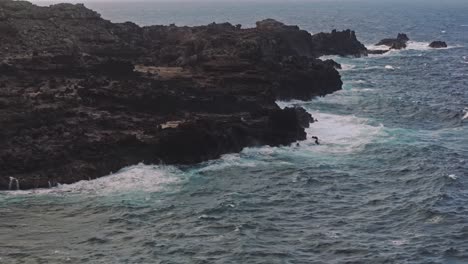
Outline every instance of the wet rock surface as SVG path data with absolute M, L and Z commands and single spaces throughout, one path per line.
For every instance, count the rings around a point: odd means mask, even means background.
M 399 33 L 397 37 L 398 38 L 390 38 L 384 39 L 377 43 L 376 45 L 379 46 L 387 46 L 391 49 L 405 49 L 407 46 L 407 42 L 409 41 L 409 37 L 405 34 L 403 33 Z
M 448 46 L 446 42 L 442 41 L 434 41 L 430 43 L 429 46 L 429 47 L 434 48 L 447 48 Z
M 365 47 L 357 41 L 353 31 L 325 33 L 313 36 L 295 26 L 289 26 L 271 19 L 258 22 L 257 28 L 245 29 L 228 23 L 194 27 L 158 26 L 140 27 L 130 22 L 115 24 L 101 18 L 99 14 L 82 5 L 62 4 L 42 8 L 26 2 L 2 0 L 0 6 L 0 128 L 0 189 L 17 189 L 44 188 L 62 184 L 97 178 L 139 162 L 151 163 L 190 164 L 216 158 L 225 153 L 237 152 L 248 146 L 271 145 L 287 145 L 306 138 L 305 128 L 314 120 L 303 108 L 279 109 L 275 100 L 307 99 L 328 94 L 341 89 L 342 83 L 338 72 L 339 64 L 317 59 L 323 55 L 361 56 L 367 54 Z

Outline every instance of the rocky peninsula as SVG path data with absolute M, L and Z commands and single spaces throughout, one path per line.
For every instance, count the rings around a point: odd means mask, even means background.
M 260 21 L 255 28 L 242 29 L 242 25 L 232 25 L 227 23 L 193 27 L 161 26 L 141 27 L 133 23 L 112 23 L 83 5 L 59 4 L 41 8 L 26 1 L 0 0 L 0 190 L 44 188 L 105 176 L 126 166 L 142 162 L 152 164 L 191 164 L 217 158 L 222 154 L 242 151 L 244 147 L 265 145 L 280 146 L 306 139 L 305 130 L 314 120 L 303 108 L 279 108 L 275 101 L 295 99 L 305 100 L 339 91 L 342 85 L 337 63 L 318 59 L 321 55 L 365 56 L 368 52 L 351 30 L 312 35 L 296 26 L 289 26 L 271 19 Z

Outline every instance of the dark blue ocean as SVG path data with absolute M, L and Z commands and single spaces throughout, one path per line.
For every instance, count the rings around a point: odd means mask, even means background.
M 238 1 L 220 2 L 144 2 L 90 3 L 86 5 L 97 10 L 106 18 L 116 22 L 133 21 L 141 25 L 160 24 L 195 25 L 227 21 L 248 27 L 265 18 L 274 18 L 290 24 L 296 24 L 312 33 L 335 29 L 354 29 L 361 41 L 370 47 L 380 39 L 395 36 L 399 32 L 407 33 L 411 39 L 407 50 L 363 58 L 333 58 L 342 64 L 343 91 L 307 102 L 277 102 L 282 106 L 296 104 L 304 107 L 319 121 L 308 128 L 308 135 L 321 137 L 322 145 L 316 146 L 311 138 L 297 146 L 249 148 L 238 154 L 225 155 L 220 159 L 189 167 L 157 166 L 139 164 L 98 180 L 62 186 L 55 189 L 0 193 L 0 263 L 234 263 L 300 264 L 305 263 L 412 263 L 438 263 L 457 264 L 468 263 L 468 1 L 332 1 L 318 0 L 269 2 Z M 449 45 L 448 49 L 432 50 L 426 47 L 432 40 L 445 40 Z

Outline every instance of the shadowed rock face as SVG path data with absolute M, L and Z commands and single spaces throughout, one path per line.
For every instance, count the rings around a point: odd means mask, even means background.
M 115 24 L 101 18 L 99 14 L 80 5 L 62 4 L 49 7 L 38 7 L 27 2 L 2 0 L 0 6 L 0 128 L 0 189 L 16 188 L 16 180 L 22 189 L 54 186 L 58 183 L 69 183 L 104 176 L 123 167 L 141 162 L 150 163 L 190 164 L 216 158 L 225 153 L 237 152 L 247 146 L 270 145 L 286 145 L 306 138 L 305 128 L 314 120 L 303 108 L 280 109 L 274 102 L 279 99 L 307 99 L 328 94 L 341 89 L 342 84 L 339 73 L 334 69 L 340 66 L 332 61 L 323 62 L 316 57 L 327 54 L 359 56 L 367 53 L 351 31 L 335 32 L 313 36 L 295 26 L 288 26 L 273 20 L 260 21 L 256 28 L 246 29 L 228 23 L 194 27 L 158 26 L 140 27 L 130 22 Z
M 430 43 L 429 46 L 429 47 L 434 48 L 447 48 L 448 46 L 446 42 L 440 41 L 434 41 Z

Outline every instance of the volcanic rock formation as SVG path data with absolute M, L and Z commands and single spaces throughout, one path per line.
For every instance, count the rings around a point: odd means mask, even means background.
M 447 48 L 448 46 L 446 42 L 442 41 L 434 41 L 430 43 L 429 46 L 429 47 L 434 48 Z
M 393 38 L 384 39 L 377 43 L 376 45 L 379 46 L 387 46 L 391 48 L 389 49 L 403 49 L 407 47 L 407 43 L 409 40 L 408 36 L 406 34 L 400 33 L 399 33 L 397 37 L 398 38 L 391 39 Z
M 49 187 L 104 176 L 123 167 L 141 162 L 152 163 L 189 164 L 216 158 L 225 153 L 237 152 L 248 146 L 269 145 L 273 146 L 286 145 L 306 138 L 305 128 L 314 120 L 302 107 L 281 109 L 276 105 L 275 100 L 301 99 L 306 100 L 341 90 L 342 83 L 337 69 L 340 65 L 332 61 L 321 61 L 317 57 L 332 54 L 358 56 L 367 54 L 366 48 L 357 40 L 353 31 L 322 33 L 313 36 L 295 26 L 288 26 L 273 20 L 260 21 L 255 28 L 245 29 L 228 23 L 194 27 L 158 26 L 141 27 L 133 23 L 112 23 L 101 18 L 99 14 L 81 5 L 63 4 L 41 7 L 22 1 L 0 0 L 0 189 L 23 189 Z

